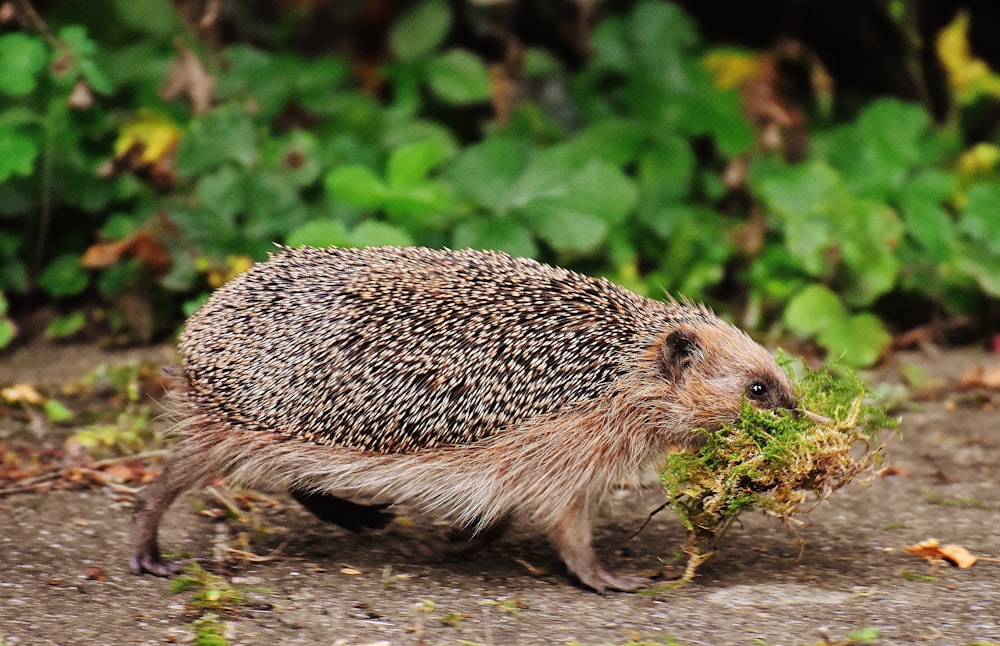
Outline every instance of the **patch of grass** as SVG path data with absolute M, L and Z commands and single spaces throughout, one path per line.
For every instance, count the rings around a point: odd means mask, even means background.
M 799 362 L 781 359 L 791 377 L 800 372 L 795 388 L 801 411 L 761 410 L 744 401 L 738 421 L 708 434 L 701 449 L 671 452 L 659 476 L 672 507 L 690 533 L 683 550 L 689 556 L 687 570 L 679 583 L 690 581 L 699 565 L 712 554 L 722 537 L 743 512 L 757 509 L 782 520 L 794 533 L 797 520 L 794 516 L 819 504 L 833 491 L 852 481 L 870 479 L 883 461 L 883 444 L 876 439 L 880 430 L 898 426 L 898 420 L 889 417 L 886 410 L 867 401 L 870 392 L 865 383 L 850 370 L 836 365 L 813 371 Z M 815 500 L 806 506 L 812 493 Z
M 499 608 L 512 617 L 517 617 L 520 610 L 527 606 L 520 598 L 516 596 L 512 598 L 503 600 L 494 600 L 488 599 L 480 601 L 479 604 L 483 606 L 489 606 Z
M 938 493 L 926 487 L 923 491 L 929 504 L 954 507 L 962 507 L 980 509 L 989 509 L 988 505 L 977 499 L 972 497 L 948 497 Z
M 941 577 L 932 575 L 928 575 L 916 573 L 909 570 L 903 569 L 900 573 L 903 578 L 910 581 L 922 581 L 926 582 L 933 581 L 939 581 Z
M 195 632 L 194 642 L 195 646 L 228 646 L 229 642 L 225 637 L 225 624 L 213 613 L 208 613 L 191 624 Z
M 464 614 L 453 611 L 449 611 L 437 619 L 443 624 L 456 628 L 462 625 L 466 617 Z
M 183 574 L 172 580 L 170 585 L 172 593 L 177 594 L 193 589 L 197 590 L 190 605 L 202 611 L 231 610 L 245 603 L 245 591 L 266 591 L 259 588 L 243 590 L 237 589 L 222 577 L 209 573 L 196 563 L 192 562 L 187 565 Z

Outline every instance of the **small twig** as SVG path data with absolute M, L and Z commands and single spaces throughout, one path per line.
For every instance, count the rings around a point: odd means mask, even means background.
M 204 488 L 219 502 L 227 509 L 241 522 L 246 522 L 247 518 L 241 509 L 227 496 L 214 486 L 208 486 Z
M 267 554 L 262 556 L 248 550 L 243 550 L 227 546 L 223 547 L 222 551 L 226 553 L 235 555 L 250 563 L 261 563 L 271 561 L 278 557 L 287 545 L 289 540 L 285 540 Z
M 63 45 L 51 32 L 46 22 L 42 19 L 29 0 L 15 0 L 20 15 L 25 24 L 39 33 L 53 49 L 62 49 Z
M 636 530 L 632 536 L 630 536 L 629 540 L 634 540 L 642 532 L 652 519 L 654 516 L 670 506 L 670 501 L 669 499 L 649 513 L 642 525 Z
M 167 456 L 170 452 L 166 449 L 157 449 L 129 455 L 100 460 L 89 465 L 92 468 L 103 468 L 103 467 L 136 460 L 143 460 L 148 458 L 161 457 Z

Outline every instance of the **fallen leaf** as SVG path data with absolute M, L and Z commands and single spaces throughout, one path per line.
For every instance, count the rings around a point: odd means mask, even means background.
M 359 570 L 351 567 L 344 567 L 340 569 L 340 574 L 351 575 L 360 575 L 363 573 Z
M 515 561 L 521 565 L 533 576 L 543 576 L 548 573 L 542 568 L 535 566 L 523 559 L 517 558 L 516 557 Z
M 100 567 L 92 566 L 86 568 L 85 573 L 88 580 L 92 580 L 102 582 L 106 580 L 106 577 Z
M 37 406 L 41 405 L 45 402 L 45 398 L 30 384 L 22 383 L 0 390 L 0 397 L 9 404 L 20 403 Z
M 915 545 L 904 547 L 907 551 L 929 561 L 945 561 L 954 566 L 961 568 L 969 568 L 980 558 L 973 555 L 964 547 L 953 544 L 940 545 L 938 539 L 928 539 Z
M 965 370 L 959 378 L 958 384 L 960 388 L 983 388 L 1000 390 L 1000 365 L 996 365 L 988 367 L 981 365 L 975 365 Z

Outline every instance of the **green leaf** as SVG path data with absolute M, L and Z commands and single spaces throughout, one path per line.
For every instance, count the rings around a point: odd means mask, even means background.
M 817 341 L 834 357 L 840 357 L 845 364 L 857 367 L 866 367 L 874 364 L 888 347 L 892 339 L 882 322 L 876 315 L 869 313 L 860 313 L 842 321 L 836 322 L 818 334 Z
M 37 86 L 40 74 L 45 68 L 48 56 L 47 50 L 42 40 L 19 31 L 0 35 L 0 92 L 9 96 L 25 96 L 32 93 Z
M 815 160 L 792 166 L 771 166 L 763 163 L 755 165 L 751 177 L 751 181 L 764 201 L 771 210 L 790 221 L 807 218 L 811 212 L 836 198 L 842 192 L 842 183 L 839 173 L 833 168 L 823 161 Z
M 367 220 L 360 223 L 350 234 L 350 240 L 353 245 L 358 247 L 381 246 L 410 246 L 414 244 L 412 237 L 405 231 L 388 223 L 372 220 Z
M 638 5 L 632 12 L 629 18 L 629 28 L 632 41 L 641 50 L 652 51 L 670 49 L 685 49 L 698 43 L 699 38 L 694 22 L 678 5 L 650 0 L 646 0 Z
M 511 190 L 526 165 L 530 150 L 529 145 L 498 137 L 490 137 L 482 142 L 466 148 L 459 156 L 451 167 L 448 176 L 456 192 L 461 196 L 477 205 L 497 213 L 504 213 L 511 205 Z
M 961 272 L 973 278 L 984 292 L 996 298 L 1000 298 L 1000 255 L 991 252 L 981 245 L 970 245 L 957 254 L 955 262 Z
M 177 14 L 168 0 L 114 0 L 114 16 L 125 26 L 130 30 L 155 37 L 161 42 L 166 42 L 180 26 Z
M 473 54 L 463 50 L 452 49 L 430 60 L 427 67 L 427 77 L 431 89 L 439 98 L 448 103 L 462 105 L 488 101 L 491 93 L 491 82 L 488 70 L 481 60 Z
M 15 126 L 8 124 L 0 124 L 0 183 L 15 175 L 28 176 L 32 174 L 35 160 L 39 153 L 38 147 L 33 138 Z
M 949 214 L 942 205 L 953 193 L 955 186 L 955 176 L 939 170 L 931 170 L 920 174 L 908 181 L 897 197 L 907 234 L 918 242 L 923 249 L 936 261 L 944 261 L 950 257 L 955 240 L 955 225 Z
M 994 253 L 1000 255 L 1000 182 L 982 182 L 972 185 L 967 191 L 966 196 L 967 200 L 958 223 L 959 229 L 975 240 L 985 244 Z
M 685 138 L 664 132 L 657 137 L 657 146 L 639 156 L 638 175 L 638 182 L 644 193 L 654 195 L 658 198 L 671 202 L 688 194 L 691 190 L 697 161 L 689 143 Z
M 349 246 L 350 238 L 342 224 L 336 220 L 316 220 L 307 222 L 291 230 L 285 238 L 285 244 L 292 247 L 303 246 L 323 247 L 340 246 Z
M 279 139 L 265 139 L 263 156 L 269 169 L 285 178 L 296 186 L 301 187 L 309 186 L 318 179 L 323 169 L 317 148 L 316 138 L 311 133 L 301 130 L 294 130 Z
M 87 272 L 82 268 L 79 255 L 73 254 L 64 254 L 53 260 L 46 268 L 38 278 L 38 285 L 55 297 L 71 296 L 80 293 L 86 288 L 89 281 Z
M 524 217 L 535 234 L 560 254 L 586 254 L 595 250 L 606 238 L 608 231 L 608 224 L 596 216 L 577 213 L 566 209 L 548 207 L 544 205 L 534 206 L 524 211 Z
M 324 185 L 328 194 L 334 199 L 362 209 L 375 209 L 382 205 L 387 195 L 387 189 L 380 179 L 367 167 L 358 165 L 349 165 L 335 168 L 326 175 Z
M 6 318 L 0 318 L 0 349 L 7 347 L 16 335 L 17 329 L 13 322 Z
M 96 44 L 88 37 L 86 28 L 81 25 L 69 25 L 59 30 L 56 38 L 71 49 L 75 66 L 75 71 L 79 73 L 93 90 L 99 93 L 106 94 L 110 93 L 112 89 L 110 82 L 104 73 L 99 69 L 94 60 L 97 52 Z M 66 80 L 75 81 L 74 77 Z
M 306 207 L 296 187 L 282 176 L 272 173 L 260 172 L 254 174 L 247 184 L 246 193 L 246 217 L 242 228 L 247 237 L 256 243 L 261 253 L 270 250 L 270 243 L 279 238 L 289 229 L 306 221 L 307 217 Z
M 7 314 L 9 305 L 6 297 L 4 293 L 0 291 L 0 317 L 5 317 Z
M 532 204 L 533 209 L 543 204 L 553 208 L 566 208 L 597 217 L 612 225 L 621 225 L 637 203 L 638 194 L 634 181 L 617 168 L 599 160 L 593 159 L 565 185 L 565 195 L 558 198 L 554 197 L 544 198 Z
M 148 273 L 137 259 L 132 259 L 125 262 L 119 262 L 104 269 L 100 272 L 96 286 L 100 294 L 109 300 L 117 297 L 131 287 L 138 285 L 147 277 Z M 181 262 L 175 260 L 175 265 Z
M 53 398 L 49 398 L 44 403 L 42 407 L 44 413 L 51 422 L 58 423 L 69 421 L 73 418 L 73 412 L 60 402 Z
M 393 150 L 405 144 L 421 141 L 432 140 L 440 147 L 443 159 L 449 159 L 455 156 L 459 150 L 460 146 L 452 132 L 441 123 L 425 120 L 408 118 L 389 125 L 381 134 L 381 144 L 385 149 Z
M 788 302 L 783 315 L 783 320 L 788 329 L 795 334 L 805 337 L 810 337 L 841 323 L 847 319 L 847 312 L 839 297 L 827 287 L 816 284 L 805 287 Z
M 69 337 L 81 330 L 86 322 L 85 314 L 81 311 L 75 311 L 70 314 L 54 318 L 47 327 L 45 333 L 47 337 L 56 339 Z
M 531 233 L 525 226 L 511 219 L 493 217 L 491 218 L 477 218 L 460 223 L 453 231 L 452 248 L 459 249 L 469 248 L 491 250 L 501 250 L 518 257 L 537 257 L 538 249 Z
M 919 105 L 905 103 L 895 99 L 881 99 L 867 106 L 854 123 L 835 131 L 828 137 L 829 157 L 841 172 L 852 195 L 885 200 L 897 194 L 914 166 L 923 159 L 922 141 L 929 122 L 926 110 Z M 824 148 L 822 137 L 817 146 Z
M 177 148 L 176 163 L 177 171 L 184 176 L 191 177 L 215 168 L 227 162 L 235 162 L 245 167 L 250 167 L 256 162 L 258 154 L 256 134 L 249 116 L 238 104 L 228 104 L 213 109 L 193 120 L 189 125 Z
M 386 195 L 383 206 L 387 214 L 395 220 L 401 218 L 405 219 L 399 224 L 404 224 L 406 229 L 410 231 L 418 230 L 426 225 L 435 226 L 441 223 L 423 219 L 414 220 L 406 216 L 424 216 L 434 214 L 445 210 L 448 203 L 447 195 L 442 186 L 434 183 L 426 183 L 420 185 L 389 190 Z
M 512 208 L 522 207 L 537 199 L 548 196 L 559 196 L 565 193 L 567 184 L 587 161 L 578 157 L 572 149 L 561 145 L 538 152 L 532 156 L 516 181 L 508 188 L 506 202 Z
M 442 161 L 443 151 L 441 147 L 436 141 L 429 140 L 410 143 L 402 146 L 393 151 L 389 158 L 386 173 L 386 180 L 389 187 L 394 188 L 414 187 L 425 181 L 429 172 Z
M 232 166 L 223 166 L 213 171 L 202 174 L 199 178 L 195 187 L 195 193 L 200 204 L 224 220 L 230 222 L 234 222 L 234 216 L 245 209 L 246 187 L 243 174 Z
M 615 166 L 622 166 L 634 160 L 641 145 L 647 136 L 647 130 L 635 122 L 616 118 L 603 120 L 589 126 L 572 141 L 568 145 L 578 151 L 583 158 L 597 158 Z
M 887 251 L 873 251 L 867 255 L 867 262 L 851 267 L 849 274 L 851 278 L 844 291 L 844 300 L 853 307 L 869 306 L 880 296 L 890 291 L 896 284 L 896 280 L 899 274 L 901 263 L 895 255 Z
M 390 34 L 390 43 L 392 50 L 399 59 L 406 61 L 417 59 L 431 52 L 443 42 L 451 26 L 451 12 L 445 0 L 423 0 L 398 19 Z

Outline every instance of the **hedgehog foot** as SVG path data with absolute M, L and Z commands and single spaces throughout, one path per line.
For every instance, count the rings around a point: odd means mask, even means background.
M 134 552 L 130 560 L 130 566 L 133 573 L 138 574 L 148 573 L 158 576 L 170 576 L 177 573 L 181 569 L 182 561 L 176 560 L 163 561 L 154 545 L 152 550 L 146 549 Z
M 324 522 L 333 523 L 350 531 L 359 532 L 365 529 L 383 529 L 394 519 L 396 515 L 384 511 L 390 504 L 364 505 L 321 492 L 315 492 L 292 488 L 289 492 L 296 501 Z
M 608 590 L 631 592 L 648 585 L 651 581 L 643 577 L 632 575 L 615 575 L 605 568 L 594 551 L 592 545 L 592 527 L 589 513 L 579 511 L 581 507 L 575 506 L 565 512 L 562 518 L 550 532 L 549 538 L 570 572 L 583 584 L 602 595 Z
M 175 449 L 159 477 L 140 491 L 134 502 L 131 535 L 132 555 L 130 559 L 131 570 L 137 574 L 149 573 L 159 576 L 168 576 L 180 570 L 181 562 L 163 561 L 158 546 L 158 526 L 169 505 L 183 492 L 221 470 L 218 462 L 206 457 L 202 445 L 195 441 L 182 441 Z
M 446 556 L 458 556 L 467 554 L 487 547 L 503 536 L 510 524 L 509 517 L 502 517 L 501 519 L 477 531 L 468 527 L 455 527 L 450 530 L 446 538 L 446 542 L 443 549 Z

